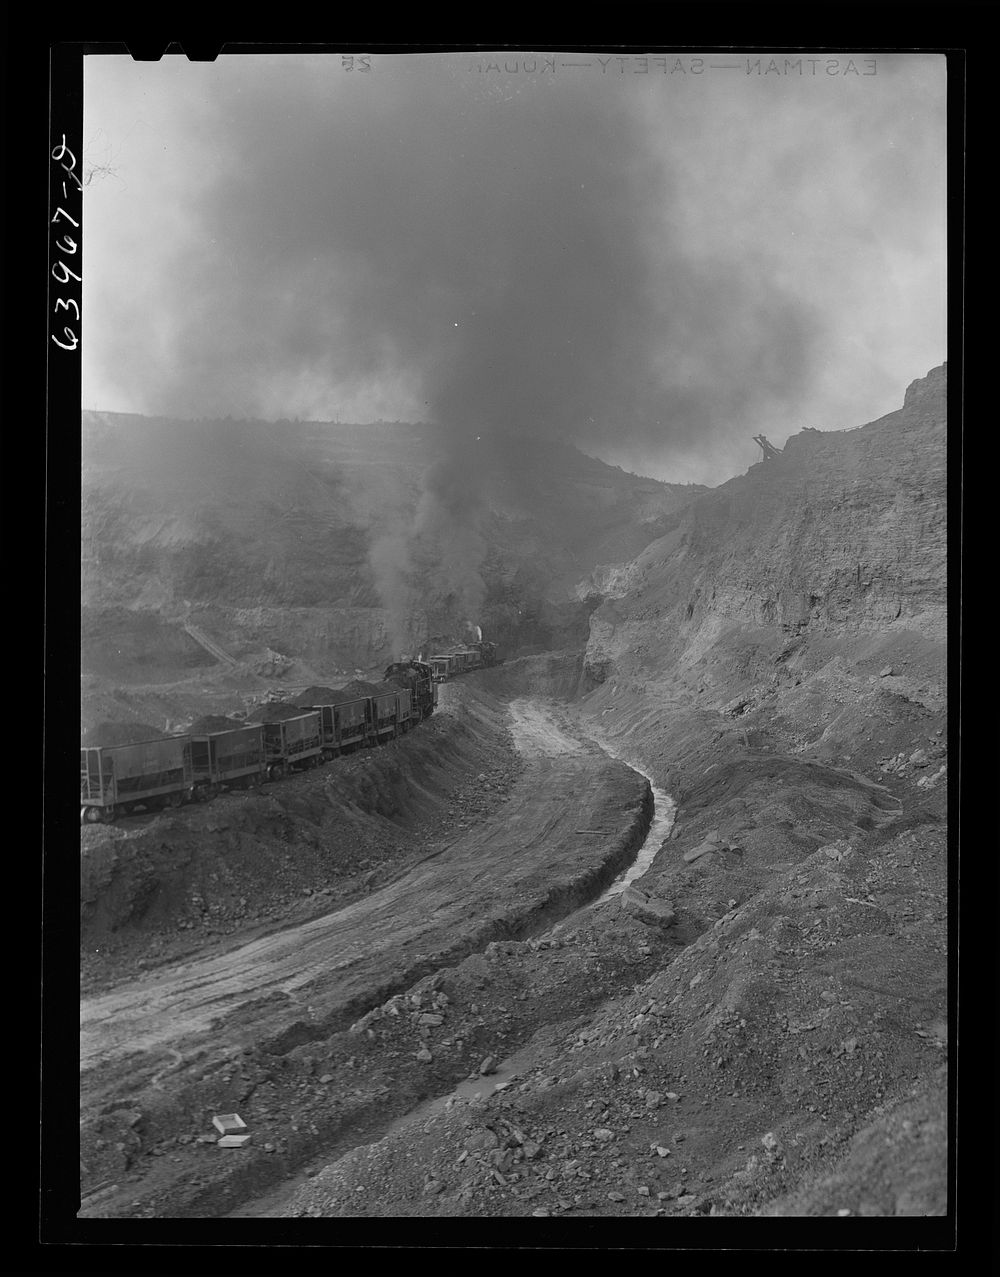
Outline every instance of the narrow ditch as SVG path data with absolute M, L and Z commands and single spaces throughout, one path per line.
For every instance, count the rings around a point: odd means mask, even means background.
M 581 914 L 619 895 L 646 872 L 668 838 L 676 816 L 676 803 L 644 769 L 614 751 L 594 733 L 587 733 L 603 751 L 644 777 L 648 787 L 641 821 L 619 839 L 619 855 L 603 862 L 599 875 L 595 873 L 590 894 L 568 910 L 565 898 L 556 903 L 557 891 L 544 904 L 540 917 L 501 937 L 512 941 L 554 935 L 574 924 Z M 413 1125 L 425 1122 L 458 1103 L 471 1101 L 505 1088 L 529 1062 L 534 1052 L 532 1042 L 539 1027 L 534 1025 L 516 1050 L 499 1062 L 487 1078 L 465 1077 L 446 1091 L 424 1099 L 405 1112 L 389 1118 L 350 1143 L 331 1151 L 331 1164 L 361 1144 L 372 1144 Z M 301 1169 L 296 1174 L 227 1213 L 227 1217 L 276 1217 L 311 1176 Z M 636 854 L 622 865 L 621 855 L 634 850 L 643 822 L 645 834 Z M 312 1161 L 324 1155 L 316 1149 L 307 1160 Z M 441 971 L 457 959 L 436 964 Z M 617 873 L 611 882 L 607 883 L 607 870 Z M 552 913 L 560 915 L 553 926 Z M 401 991 L 394 988 L 386 997 Z M 407 987 L 422 977 L 416 976 Z
M 602 891 L 611 889 L 636 863 L 649 841 L 649 832 L 655 823 L 654 792 L 647 781 L 641 804 L 631 812 L 629 823 L 619 831 L 609 852 L 598 864 L 569 882 L 554 886 L 543 899 L 526 911 L 493 918 L 474 934 L 446 949 L 412 963 L 379 986 L 342 1005 L 333 1014 L 318 1021 L 297 1021 L 258 1045 L 273 1055 L 285 1055 L 296 1048 L 345 1030 L 396 994 L 404 992 L 427 976 L 456 965 L 474 953 L 481 952 L 493 941 L 523 941 L 541 936 L 601 899 Z M 660 848 L 657 841 L 652 854 Z
M 645 780 L 641 802 L 628 813 L 624 827 L 596 830 L 614 841 L 598 865 L 569 882 L 556 885 L 530 912 L 493 919 L 472 941 L 450 948 L 412 966 L 377 993 L 369 990 L 363 1004 L 339 1008 L 339 1013 L 323 1022 L 297 1022 L 260 1046 L 272 1054 L 285 1055 L 299 1046 L 343 1031 L 350 1023 L 435 971 L 449 968 L 493 941 L 521 941 L 546 935 L 586 910 L 616 895 L 647 870 L 669 832 L 676 811 L 673 801 L 639 768 L 620 760 Z M 341 1118 L 302 1142 L 291 1156 L 275 1157 L 272 1171 L 256 1157 L 222 1181 L 194 1186 L 178 1200 L 174 1194 L 171 1213 L 174 1217 L 211 1216 L 251 1217 L 275 1211 L 308 1179 L 304 1167 L 325 1157 L 330 1163 L 359 1145 L 376 1142 L 397 1128 L 424 1119 L 456 1098 L 488 1087 L 491 1092 L 517 1069 L 519 1053 L 526 1051 L 539 1025 L 533 1024 L 503 1062 L 487 1083 L 455 1080 L 448 1089 L 423 1099 L 416 1094 L 402 1113 L 380 1106 L 378 1111 L 355 1112 L 345 1125 Z M 612 758 L 618 755 L 592 736 L 593 742 Z
M 676 804 L 666 791 L 654 784 L 651 776 L 633 763 L 628 761 L 628 766 L 646 778 L 653 796 L 653 815 L 648 832 L 635 860 L 594 903 L 599 904 L 623 892 L 632 883 L 644 875 L 670 835 L 676 815 Z

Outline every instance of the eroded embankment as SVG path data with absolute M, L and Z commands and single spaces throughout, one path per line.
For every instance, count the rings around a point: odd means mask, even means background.
M 685 698 L 608 683 L 573 703 L 569 694 L 587 684 L 579 657 L 563 654 L 510 665 L 464 684 L 502 680 L 523 726 L 537 743 L 554 731 L 566 736 L 574 713 L 663 781 L 680 800 L 675 831 L 640 884 L 662 906 L 653 925 L 624 900 L 611 900 L 579 912 L 553 931 L 494 941 L 389 996 L 348 1030 L 284 1042 L 280 1054 L 251 1047 L 222 1058 L 161 1054 L 168 1093 L 159 1108 L 140 1078 L 133 1108 L 125 1077 L 101 1118 L 133 1161 L 123 1184 L 90 1198 L 88 1214 L 285 1215 L 755 1214 L 784 1202 L 810 1213 L 937 1213 L 941 1208 L 941 1059 L 944 1025 L 944 793 L 917 789 L 916 776 L 871 775 L 786 751 L 761 715 L 747 733 Z M 255 1143 L 235 1154 L 196 1142 L 210 1111 L 249 1112 Z M 906 1166 L 868 1168 L 872 1126 L 882 1115 L 902 1154 L 923 1135 L 919 1190 Z M 907 1108 L 915 1084 L 925 1098 L 918 1130 Z M 421 1120 L 385 1134 L 393 1122 L 416 1109 Z M 493 1069 L 514 1053 L 516 1062 L 495 1079 Z M 570 756 L 585 749 L 578 737 L 563 748 Z M 422 1100 L 446 1097 L 427 1117 Z M 312 1023 L 292 1014 L 285 1025 Z
M 461 960 L 498 938 L 530 936 L 601 892 L 633 857 L 650 821 L 647 781 L 589 744 L 573 740 L 528 711 L 512 716 L 514 739 L 522 738 L 524 765 L 502 810 L 472 826 L 382 889 L 347 907 L 227 951 L 176 964 L 84 1001 L 82 1017 L 86 1162 L 92 1183 L 117 1169 L 130 1183 L 120 1194 L 142 1203 L 134 1214 L 214 1213 L 258 1181 L 289 1171 L 266 1156 L 279 1151 L 293 1160 L 312 1146 L 310 1137 L 289 1149 L 287 1125 L 254 1098 L 262 1081 L 274 1084 L 276 1072 L 262 1061 L 282 1062 L 295 1052 L 326 1057 L 334 1068 L 354 1068 L 339 1046 L 351 1019 L 430 973 Z M 202 1167 L 191 1141 L 208 1130 L 211 1113 L 234 1108 L 253 1120 L 263 1149 L 241 1150 L 240 1159 Z M 474 1034 L 433 1070 L 413 1078 L 423 1094 L 462 1075 L 478 1050 Z M 478 720 L 482 732 L 481 703 L 496 713 L 496 703 L 470 686 L 450 692 L 442 720 Z M 331 1105 L 309 1135 L 319 1139 L 346 1138 L 344 1115 Z M 150 1156 L 167 1140 L 179 1150 L 144 1186 Z M 278 1082 L 278 1107 L 299 1109 L 299 1097 Z M 118 1213 L 119 1204 L 110 1187 L 100 1199 L 98 1213 Z M 125 1140 L 108 1138 L 121 1131 L 123 1109 L 129 1116 Z M 381 1121 L 400 1108 L 382 1101 Z M 412 737 L 396 743 L 400 755 L 414 742 Z M 208 1175 L 211 1185 L 199 1185 L 196 1167 Z M 354 1129 L 360 1119 L 350 1104 Z
M 397 877 L 416 861 L 439 850 L 464 829 L 501 808 L 522 769 L 500 702 L 479 696 L 474 712 L 439 713 L 405 738 L 376 750 L 347 755 L 320 769 L 173 813 L 130 817 L 113 826 L 86 826 L 81 832 L 81 935 L 84 984 L 88 989 L 133 976 L 136 969 L 224 948 L 353 902 Z
M 626 900 L 592 907 L 539 942 L 494 945 L 368 1020 L 375 1053 L 419 1042 L 434 1057 L 439 1039 L 484 1030 L 475 1013 L 486 1005 L 494 1025 L 482 1047 L 517 1056 L 494 1091 L 490 1069 L 427 1116 L 334 1161 L 273 1213 L 291 1216 L 756 1214 L 768 1209 L 816 1214 L 937 1214 L 944 1210 L 945 836 L 943 791 L 919 787 L 919 766 L 940 727 L 933 719 L 909 719 L 915 770 L 882 773 L 869 763 L 888 744 L 861 729 L 853 767 L 806 755 L 776 714 L 760 713 L 743 729 L 680 686 L 648 688 L 608 681 L 571 708 L 669 788 L 680 804 L 674 833 L 641 883 L 661 907 L 658 925 L 644 925 Z M 562 655 L 514 662 L 487 678 L 511 695 L 553 697 L 570 710 L 568 689 L 588 685 L 581 661 Z M 901 1160 L 872 1157 L 872 1130 L 885 1132 Z M 907 725 L 889 724 L 897 748 Z

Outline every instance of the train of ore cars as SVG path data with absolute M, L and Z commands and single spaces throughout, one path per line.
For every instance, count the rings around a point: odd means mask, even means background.
M 218 731 L 164 736 L 129 744 L 81 747 L 81 823 L 111 822 L 139 807 L 147 811 L 211 799 L 218 793 L 281 778 L 291 772 L 313 768 L 344 753 L 379 745 L 407 732 L 431 715 L 437 703 L 437 685 L 460 674 L 497 664 L 496 645 L 484 640 L 421 660 L 403 659 L 386 667 L 381 691 L 325 704 L 301 704 L 301 695 L 293 704 L 301 713 L 287 713 L 277 721 L 249 722 Z

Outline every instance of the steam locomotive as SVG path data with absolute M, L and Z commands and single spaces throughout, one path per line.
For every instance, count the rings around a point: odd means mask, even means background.
M 223 790 L 247 787 L 297 771 L 311 769 L 344 753 L 377 746 L 410 730 L 432 714 L 437 702 L 437 687 L 430 664 L 415 660 L 402 660 L 388 666 L 383 676 L 386 690 L 334 703 L 299 707 L 304 711 L 272 722 L 250 723 L 218 731 L 161 737 L 130 744 L 81 748 L 81 823 L 111 822 L 141 806 L 146 809 L 175 808 L 188 802 L 209 800 Z

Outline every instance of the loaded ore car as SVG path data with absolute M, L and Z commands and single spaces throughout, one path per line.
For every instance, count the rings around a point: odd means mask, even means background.
M 407 688 L 401 688 L 395 693 L 397 704 L 397 723 L 401 732 L 408 732 L 411 726 L 419 720 L 413 701 L 412 692 Z
M 203 799 L 213 796 L 221 786 L 246 787 L 263 778 L 265 771 L 264 727 L 260 724 L 208 733 L 191 735 L 188 749 L 196 797 Z
M 282 777 L 287 771 L 317 766 L 322 756 L 320 717 L 319 712 L 308 712 L 301 715 L 262 724 L 267 777 L 273 779 Z
M 366 697 L 337 704 L 313 706 L 320 718 L 323 758 L 328 760 L 343 752 L 364 746 L 367 738 L 368 710 Z
M 176 807 L 193 796 L 193 781 L 187 736 L 175 736 L 110 747 L 89 747 L 81 749 L 81 822 L 110 821 L 140 805 L 148 809 L 166 806 Z
M 457 648 L 450 652 L 435 654 L 430 658 L 433 680 L 439 683 L 461 674 L 496 664 L 496 644 L 484 641 L 479 641 L 467 647 Z
M 446 681 L 457 672 L 457 666 L 453 661 L 453 654 L 434 654 L 430 659 L 433 681 L 439 683 Z
M 233 716 L 208 715 L 194 723 L 186 734 L 112 746 L 81 747 L 81 821 L 110 821 L 137 808 L 151 810 L 214 797 L 220 790 L 246 787 L 264 778 L 277 779 L 294 770 L 309 768 L 350 749 L 379 745 L 411 729 L 432 713 L 438 701 L 437 681 L 467 668 L 475 652 L 467 648 L 464 653 L 445 653 L 429 662 L 404 658 L 386 668 L 383 685 L 358 681 L 341 690 L 318 686 L 305 689 L 291 706 L 276 700 L 252 711 L 263 721 L 237 722 Z
M 369 743 L 375 745 L 387 739 L 393 738 L 399 734 L 399 705 L 397 689 L 384 692 L 368 697 L 369 711 L 368 727 L 369 731 Z

